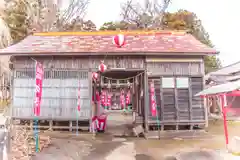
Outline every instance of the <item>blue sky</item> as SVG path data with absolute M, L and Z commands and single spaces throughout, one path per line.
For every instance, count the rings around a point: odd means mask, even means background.
M 186 9 L 190 11 L 195 12 L 200 19 L 201 19 L 204 26 L 209 33 L 212 41 L 216 48 L 221 52 L 219 56 L 224 66 L 230 64 L 240 60 L 240 55 L 238 47 L 238 40 L 240 37 L 240 23 L 239 18 L 240 12 L 239 8 L 240 0 L 173 0 L 173 1 L 168 10 L 171 11 L 175 11 L 179 9 Z M 126 0 L 91 0 L 86 17 L 86 19 L 91 19 L 98 27 L 105 22 L 115 20 L 119 18 L 120 9 L 120 5 L 122 2 L 126 2 Z M 134 0 L 140 2 L 144 0 Z

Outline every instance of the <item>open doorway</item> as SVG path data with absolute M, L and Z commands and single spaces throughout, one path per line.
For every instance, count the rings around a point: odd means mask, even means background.
M 122 70 L 118 69 L 116 70 L 109 70 L 101 74 L 101 80 L 99 81 L 98 90 L 100 94 L 100 105 L 98 106 L 97 113 L 98 115 L 105 114 L 107 115 L 107 120 L 105 132 L 115 135 L 123 135 L 130 134 L 131 130 L 136 119 L 136 114 L 143 114 L 144 110 L 144 98 L 143 94 L 144 84 L 144 71 L 138 70 Z

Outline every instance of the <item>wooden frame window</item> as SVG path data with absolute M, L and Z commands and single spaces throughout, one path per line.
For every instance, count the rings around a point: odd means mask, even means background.
M 189 78 L 187 77 L 177 77 L 176 80 L 176 88 L 189 88 Z
M 174 77 L 163 77 L 162 80 L 162 88 L 174 88 L 175 86 Z

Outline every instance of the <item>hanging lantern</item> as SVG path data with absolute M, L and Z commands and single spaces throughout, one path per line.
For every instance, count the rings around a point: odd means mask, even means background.
M 113 37 L 113 44 L 117 46 L 119 48 L 120 48 L 125 45 L 126 41 L 125 36 L 121 34 L 119 34 Z
M 104 72 L 107 68 L 107 67 L 102 60 L 101 63 L 99 66 L 99 70 L 100 72 Z
M 92 74 L 92 79 L 96 81 L 98 78 L 98 73 L 94 72 Z

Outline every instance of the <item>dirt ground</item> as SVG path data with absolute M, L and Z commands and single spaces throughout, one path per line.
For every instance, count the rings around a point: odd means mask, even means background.
M 159 160 L 164 159 L 165 156 L 175 154 L 181 151 L 188 151 L 198 149 L 207 149 L 222 150 L 226 149 L 225 145 L 225 141 L 223 129 L 223 122 L 220 120 L 216 121 L 210 121 L 209 126 L 206 130 L 213 138 L 197 139 L 177 139 L 179 138 L 164 140 L 160 140 L 156 139 L 146 140 L 142 138 L 120 138 L 114 137 L 112 133 L 110 132 L 98 135 L 94 138 L 91 134 L 85 133 L 80 133 L 77 136 L 76 133 L 56 132 L 57 131 L 43 133 L 52 136 L 52 145 L 48 148 L 44 149 L 41 153 L 38 154 L 32 159 L 37 160 L 47 159 L 56 160 L 66 160 L 70 159 L 75 160 L 96 160 L 94 159 L 103 160 L 123 160 Z M 240 136 L 240 122 L 228 122 L 229 135 L 230 139 L 234 136 Z M 122 130 L 119 123 L 118 129 Z

